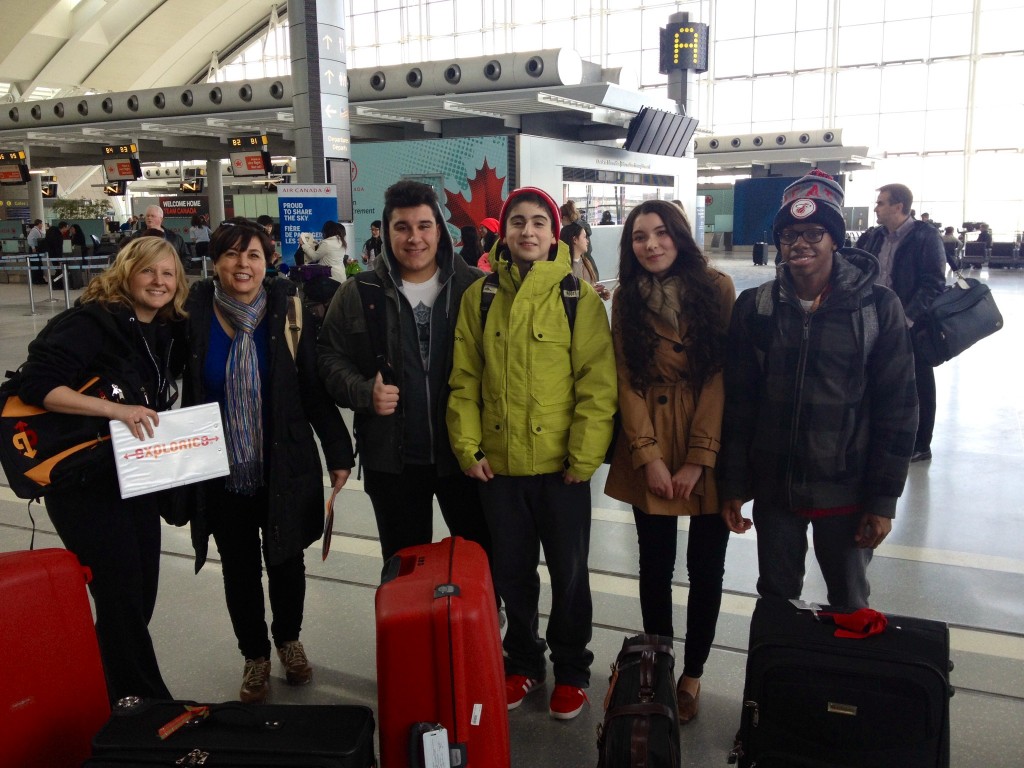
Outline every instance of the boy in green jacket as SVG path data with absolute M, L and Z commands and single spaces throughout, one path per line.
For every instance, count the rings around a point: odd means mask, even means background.
M 572 272 L 568 249 L 558 238 L 560 227 L 558 207 L 543 190 L 527 187 L 512 191 L 500 214 L 500 236 L 492 260 L 499 278 L 497 288 L 486 314 L 482 310 L 483 279 L 465 292 L 457 323 L 447 422 L 454 453 L 466 475 L 479 480 L 485 515 L 493 540 L 492 569 L 496 590 L 505 602 L 509 626 L 504 641 L 508 709 L 515 709 L 545 678 L 545 649 L 550 646 L 555 682 L 549 709 L 553 718 L 570 719 L 578 715 L 585 703 L 593 654 L 586 648 L 592 636 L 592 609 L 588 568 L 591 505 L 589 480 L 604 456 L 612 435 L 612 418 L 617 406 L 616 371 L 607 314 L 603 302 L 588 284 L 578 280 L 578 295 L 563 296 L 563 279 Z M 551 580 L 552 606 L 545 639 L 538 634 L 539 557 L 543 545 Z M 572 325 L 566 314 L 571 302 L 575 309 Z

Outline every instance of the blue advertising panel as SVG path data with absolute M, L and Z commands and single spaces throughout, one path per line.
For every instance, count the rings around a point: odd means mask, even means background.
M 277 187 L 282 257 L 284 262 L 294 266 L 294 255 L 299 246 L 301 233 L 311 233 L 318 241 L 324 222 L 338 220 L 338 203 L 337 184 L 282 184 Z

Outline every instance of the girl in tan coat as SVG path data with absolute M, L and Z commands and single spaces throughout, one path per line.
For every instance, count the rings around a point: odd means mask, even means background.
M 720 605 L 728 531 L 720 515 L 714 472 L 720 441 L 724 394 L 722 378 L 725 339 L 736 292 L 730 277 L 711 268 L 694 240 L 682 209 L 670 202 L 654 200 L 637 205 L 626 220 L 620 245 L 619 284 L 614 295 L 612 326 L 618 375 L 621 428 L 604 493 L 632 505 L 638 534 L 641 609 L 646 633 L 673 637 L 672 580 L 676 556 L 677 516 L 691 516 L 686 553 L 689 590 L 683 672 L 677 687 L 680 723 L 685 724 L 698 714 L 701 675 L 713 641 Z

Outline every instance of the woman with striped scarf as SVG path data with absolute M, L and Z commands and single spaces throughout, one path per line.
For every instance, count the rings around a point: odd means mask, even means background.
M 197 572 L 206 560 L 209 535 L 213 535 L 221 561 L 228 612 L 245 662 L 239 698 L 246 703 L 265 701 L 269 690 L 271 648 L 265 616 L 262 570 L 266 564 L 272 619 L 270 631 L 287 682 L 293 686 L 311 682 L 313 672 L 299 638 L 305 593 L 304 549 L 321 537 L 323 525 L 324 492 L 323 471 L 312 431 L 319 437 L 334 489 L 343 487 L 354 463 L 351 439 L 338 411 L 316 375 L 314 320 L 306 315 L 297 344 L 290 347 L 291 312 L 307 312 L 295 298 L 296 286 L 288 280 L 265 277 L 275 246 L 265 231 L 240 218 L 221 225 L 211 236 L 210 255 L 214 264 L 214 278 L 195 283 L 189 295 L 189 356 L 184 379 L 184 404 L 220 403 L 231 475 L 197 485 L 191 522 Z

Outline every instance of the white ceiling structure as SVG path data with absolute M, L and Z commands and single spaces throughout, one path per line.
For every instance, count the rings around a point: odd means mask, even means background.
M 0 0 L 0 82 L 12 83 L 20 97 L 31 97 L 37 89 L 54 89 L 66 93 L 76 90 L 120 91 L 186 83 L 207 70 L 213 53 L 219 51 L 222 58 L 250 36 L 253 30 L 265 27 L 272 5 L 268 0 Z
M 131 139 L 138 142 L 142 162 L 226 158 L 228 137 L 259 130 L 268 134 L 274 156 L 293 155 L 291 78 L 281 76 L 287 98 L 249 105 L 233 98 L 214 105 L 204 98 L 211 62 L 225 61 L 256 35 L 267 30 L 272 18 L 285 16 L 287 3 L 264 0 L 0 0 L 0 149 L 28 149 L 33 168 L 97 165 L 102 146 Z M 469 68 L 482 62 L 459 60 L 467 75 L 463 82 L 484 83 L 477 88 L 424 87 L 422 96 L 403 87 L 405 72 L 389 66 L 389 90 L 375 94 L 360 86 L 377 72 L 350 69 L 349 122 L 353 141 L 526 133 L 576 141 L 608 141 L 625 138 L 630 120 L 645 106 L 675 112 L 675 103 L 617 84 L 618 70 L 605 70 L 570 51 L 549 51 L 545 77 L 568 63 L 580 76 L 545 80 L 539 87 L 524 87 L 520 60 L 514 60 L 519 75 L 493 83 L 469 76 Z M 122 109 L 102 110 L 99 103 L 108 96 L 119 105 L 134 94 L 142 107 L 131 114 Z M 170 108 L 190 86 L 195 92 L 196 106 L 186 110 Z M 153 97 L 166 91 L 168 109 L 152 110 Z M 220 83 L 226 94 L 236 92 L 242 83 Z M 510 72 L 515 54 L 504 54 Z M 715 157 L 714 166 L 730 159 Z M 88 120 L 77 114 L 86 107 Z M 698 161 L 710 167 L 713 158 Z M 399 86 L 393 97 L 390 84 Z

